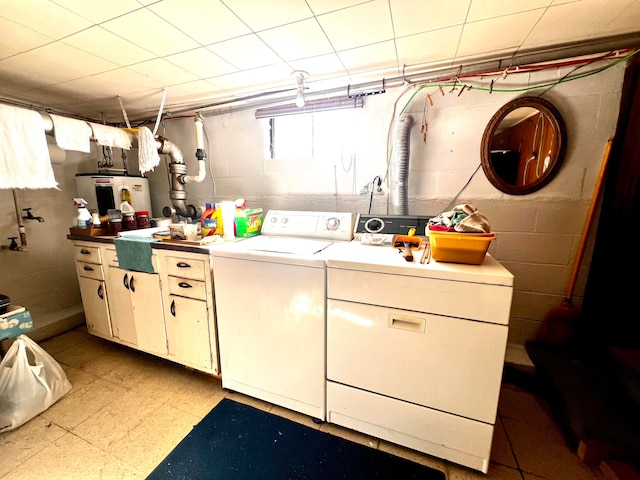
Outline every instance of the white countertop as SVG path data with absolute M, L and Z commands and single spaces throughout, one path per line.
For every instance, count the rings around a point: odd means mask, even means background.
M 421 264 L 420 261 L 424 248 L 413 252 L 414 262 L 407 262 L 396 247 L 386 246 L 363 245 L 359 241 L 355 240 L 346 244 L 343 248 L 331 250 L 330 254 L 327 259 L 327 267 L 334 268 L 433 278 L 459 281 L 483 283 L 509 286 L 513 286 L 514 276 L 494 258 L 487 254 L 482 264 L 477 265 L 437 262 L 432 259 L 429 263 Z

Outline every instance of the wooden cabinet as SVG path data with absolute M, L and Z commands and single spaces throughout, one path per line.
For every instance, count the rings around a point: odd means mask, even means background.
M 113 336 L 108 305 L 107 290 L 105 284 L 105 277 L 102 262 L 102 251 L 99 247 L 85 243 L 76 243 L 74 247 L 78 279 L 88 330 L 92 333 L 102 337 L 109 338 Z
M 159 274 L 138 272 L 123 269 L 119 268 L 115 248 L 111 247 L 105 250 L 106 262 L 108 266 L 107 285 L 109 293 L 109 305 L 112 322 L 113 336 L 126 343 L 153 354 L 167 354 L 167 345 Z M 152 264 L 157 265 L 157 259 L 152 257 Z
M 159 250 L 160 266 L 163 288 L 162 292 L 169 358 L 175 361 L 203 371 L 219 374 L 218 346 L 212 280 L 212 261 L 210 255 L 166 250 Z

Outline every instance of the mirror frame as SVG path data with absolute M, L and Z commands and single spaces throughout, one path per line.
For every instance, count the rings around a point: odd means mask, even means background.
M 492 117 L 484 131 L 481 144 L 481 164 L 487 179 L 499 190 L 510 195 L 523 195 L 537 191 L 549 183 L 556 175 L 563 161 L 567 142 L 565 125 L 561 115 L 555 106 L 548 101 L 539 97 L 525 96 L 510 101 L 500 108 Z M 491 157 L 491 142 L 498 126 L 505 117 L 514 110 L 522 107 L 531 107 L 539 110 L 548 117 L 557 139 L 554 143 L 551 156 L 552 160 L 550 168 L 543 177 L 532 183 L 525 185 L 511 185 L 498 176 L 492 164 Z

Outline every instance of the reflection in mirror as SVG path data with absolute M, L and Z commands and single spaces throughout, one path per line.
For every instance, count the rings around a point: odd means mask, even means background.
M 523 97 L 509 102 L 494 115 L 488 125 L 483 136 L 481 156 L 483 168 L 490 182 L 500 190 L 509 194 L 525 194 L 538 190 L 548 183 L 557 172 L 562 160 L 566 142 L 566 135 L 562 117 L 552 104 L 538 97 Z

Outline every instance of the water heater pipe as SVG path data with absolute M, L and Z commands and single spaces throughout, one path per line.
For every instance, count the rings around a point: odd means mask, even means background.
M 185 187 L 186 183 L 198 183 L 203 181 L 206 175 L 205 160 L 206 156 L 203 139 L 203 117 L 199 115 L 195 118 L 197 151 L 196 155 L 198 162 L 198 174 L 194 176 L 187 175 L 187 168 L 184 162 L 183 155 L 179 148 L 174 143 L 160 136 L 155 137 L 158 153 L 170 156 L 169 172 L 171 176 L 171 182 L 170 197 L 172 201 L 172 206 L 164 206 L 163 211 L 164 217 L 171 217 L 178 215 L 187 218 L 198 218 L 203 214 L 202 206 L 186 205 L 186 199 L 187 195 Z M 53 121 L 49 115 L 41 112 L 45 133 L 52 134 L 54 127 Z M 132 146 L 137 147 L 138 143 L 137 135 L 132 132 L 127 132 L 130 138 Z

